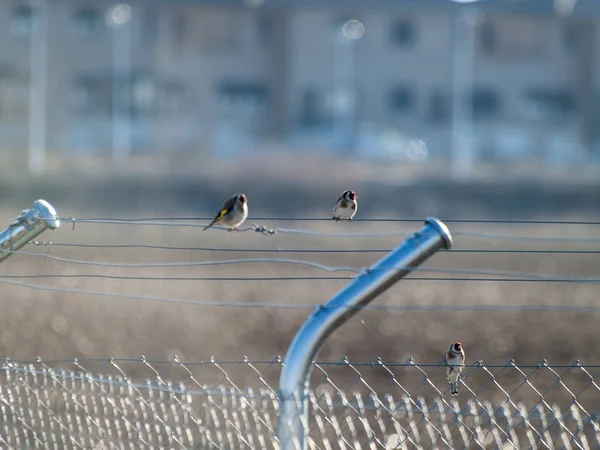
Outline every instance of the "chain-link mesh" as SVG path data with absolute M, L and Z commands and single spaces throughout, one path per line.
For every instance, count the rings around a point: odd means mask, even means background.
M 175 358 L 170 361 L 151 361 L 143 358 L 127 359 L 18 362 L 4 360 L 0 377 L 0 442 L 2 448 L 103 449 L 160 449 L 195 448 L 200 449 L 277 448 L 275 432 L 279 405 L 276 388 L 282 365 L 282 360 L 222 362 L 213 359 L 196 363 L 184 363 Z M 309 448 L 327 449 L 498 448 L 598 448 L 600 444 L 600 388 L 595 380 L 600 372 L 600 366 L 584 366 L 578 362 L 565 366 L 550 366 L 544 361 L 536 365 L 517 365 L 512 361 L 502 365 L 485 365 L 480 361 L 467 367 L 459 384 L 459 396 L 451 397 L 444 367 L 438 364 L 416 364 L 412 359 L 404 363 L 386 363 L 379 359 L 372 362 L 356 363 L 344 359 L 338 362 L 315 362 L 312 374 L 308 420 Z

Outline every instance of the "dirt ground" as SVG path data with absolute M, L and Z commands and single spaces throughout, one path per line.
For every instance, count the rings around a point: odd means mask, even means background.
M 311 310 L 279 308 L 274 306 L 322 304 L 348 283 L 348 279 L 309 279 L 313 277 L 350 277 L 352 272 L 325 272 L 317 268 L 281 262 L 262 262 L 204 266 L 136 267 L 101 266 L 95 263 L 186 263 L 253 258 L 281 258 L 316 262 L 329 266 L 367 267 L 400 243 L 403 237 L 350 237 L 342 234 L 407 232 L 419 229 L 422 223 L 365 222 L 284 222 L 257 220 L 260 225 L 341 234 L 332 238 L 289 233 L 266 236 L 251 232 L 228 234 L 221 230 L 202 231 L 196 227 L 180 227 L 77 223 L 74 230 L 68 222 L 37 239 L 56 243 L 52 247 L 28 246 L 21 250 L 50 257 L 15 255 L 1 264 L 1 276 L 53 274 L 65 277 L 2 280 L 55 288 L 113 293 L 106 296 L 38 290 L 3 283 L 0 304 L 0 355 L 17 360 L 107 357 L 168 359 L 175 354 L 183 361 L 202 361 L 214 356 L 221 360 L 268 360 L 285 352 L 294 335 Z M 358 176 L 360 167 L 348 180 L 341 176 L 319 177 L 302 166 L 294 179 L 278 171 L 269 179 L 259 170 L 223 180 L 206 168 L 203 178 L 172 174 L 166 177 L 87 176 L 80 173 L 29 180 L 0 180 L 6 200 L 0 219 L 7 224 L 38 197 L 50 201 L 63 217 L 209 217 L 232 192 L 243 191 L 248 195 L 252 217 L 328 217 L 335 197 L 348 187 L 359 193 L 359 218 L 380 217 L 467 219 L 599 220 L 600 182 L 494 179 L 459 184 L 442 177 L 427 176 L 395 181 L 389 168 L 379 180 L 376 169 L 369 168 L 369 176 Z M 550 364 L 569 364 L 578 359 L 587 365 L 600 365 L 600 348 L 597 344 L 600 311 L 513 310 L 509 307 L 562 306 L 598 307 L 599 284 L 581 283 L 410 280 L 416 277 L 472 278 L 477 275 L 419 272 L 398 283 L 372 304 L 379 306 L 499 306 L 490 310 L 370 310 L 360 312 L 328 339 L 317 359 L 335 362 L 345 355 L 352 361 L 404 361 L 412 356 L 417 363 L 436 364 L 453 340 L 463 341 L 470 363 L 481 359 L 488 364 L 502 364 L 512 358 L 519 364 L 536 364 L 546 357 Z M 506 250 L 600 250 L 600 243 L 554 243 L 471 237 L 462 233 L 476 232 L 535 237 L 600 238 L 600 226 L 562 225 L 468 224 L 447 223 L 455 239 L 454 251 L 436 253 L 423 267 L 520 272 L 558 277 L 600 278 L 599 254 L 460 252 L 469 249 Z M 229 251 L 67 247 L 58 244 L 142 244 L 183 247 L 221 248 Z M 309 277 L 302 280 L 165 280 L 160 277 Z M 272 307 L 239 307 L 218 305 L 238 302 L 247 305 L 269 303 Z M 163 301 L 119 297 L 123 295 L 162 297 Z M 102 275 L 145 279 L 109 279 Z M 85 261 L 80 264 L 51 258 Z M 320 252 L 286 252 L 295 249 Z M 192 303 L 215 302 L 211 306 Z

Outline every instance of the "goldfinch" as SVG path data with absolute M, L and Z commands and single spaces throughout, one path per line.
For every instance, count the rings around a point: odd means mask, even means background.
M 356 214 L 358 205 L 357 200 L 358 197 L 355 192 L 350 190 L 345 190 L 342 194 L 338 199 L 336 204 L 333 209 L 333 215 L 332 219 L 335 219 L 337 223 L 341 220 L 345 220 L 352 221 L 353 216 Z
M 446 370 L 446 375 L 451 386 L 451 395 L 458 395 L 457 384 L 461 373 L 464 369 L 465 359 L 465 353 L 463 348 L 461 342 L 456 342 L 451 345 L 449 351 L 445 354 L 444 362 L 447 367 Z
M 210 224 L 203 229 L 203 231 L 209 228 L 218 222 L 225 226 L 229 227 L 229 231 L 237 231 L 237 228 L 244 223 L 248 215 L 248 202 L 245 194 L 236 194 L 227 200 L 219 212 Z

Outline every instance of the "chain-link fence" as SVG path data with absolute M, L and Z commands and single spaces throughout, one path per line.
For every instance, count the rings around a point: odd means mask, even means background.
M 194 448 L 198 449 L 277 448 L 276 430 L 279 406 L 277 385 L 283 362 L 279 357 L 271 361 L 218 361 L 214 359 L 195 363 L 184 363 L 175 358 L 169 361 L 126 359 L 18 362 L 4 360 L 0 382 L 0 440 L 2 448 L 159 449 Z M 598 448 L 600 444 L 600 388 L 596 380 L 600 373 L 600 366 L 585 366 L 579 362 L 566 366 L 552 366 L 543 361 L 536 365 L 518 365 L 511 361 L 502 365 L 487 365 L 480 361 L 466 366 L 459 387 L 459 396 L 451 397 L 443 364 L 418 364 L 411 359 L 403 363 L 387 363 L 380 359 L 370 362 L 350 362 L 345 358 L 337 362 L 314 362 L 309 396 L 308 447 L 316 449 L 503 448 Z

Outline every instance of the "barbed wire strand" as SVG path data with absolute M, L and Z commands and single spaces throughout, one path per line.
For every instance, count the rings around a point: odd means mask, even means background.
M 4 252 L 28 257 L 49 259 L 54 261 L 77 265 L 86 265 L 98 267 L 144 268 L 173 267 L 184 267 L 213 266 L 252 263 L 280 263 L 293 264 L 307 266 L 330 272 L 348 271 L 360 273 L 360 269 L 353 267 L 330 267 L 316 262 L 282 258 L 254 258 L 206 261 L 196 261 L 186 262 L 182 261 L 172 262 L 129 263 L 119 263 L 95 261 L 78 260 L 60 257 L 43 253 L 34 253 L 17 250 L 2 250 L 0 252 Z
M 251 227 L 243 228 L 236 231 L 239 233 L 253 231 L 264 235 L 271 236 L 277 234 L 296 234 L 317 237 L 368 238 L 397 237 L 414 235 L 414 231 L 410 232 L 394 232 L 384 233 L 380 232 L 376 233 L 371 232 L 355 233 L 323 232 L 298 228 L 293 229 L 285 228 L 270 228 L 255 224 Z M 577 243 L 600 243 L 600 238 L 587 238 L 567 237 L 563 238 L 496 234 L 492 233 L 482 233 L 458 230 L 451 233 L 455 236 L 503 240 L 508 240 L 534 242 Z M 124 225 L 124 224 L 135 225 L 204 228 L 206 224 L 184 224 L 172 222 L 151 222 L 124 220 L 121 221 L 112 219 L 72 219 L 74 224 L 79 222 L 86 223 L 111 224 Z M 228 230 L 226 227 L 212 226 L 217 230 Z
M 563 277 L 549 276 L 533 273 L 476 269 L 438 268 L 431 268 L 404 266 L 393 267 L 389 268 L 385 267 L 374 269 L 345 266 L 333 267 L 311 261 L 280 258 L 254 258 L 210 261 L 142 263 L 115 263 L 77 260 L 39 253 L 33 253 L 18 251 L 7 251 L 9 252 L 31 257 L 46 258 L 60 262 L 78 265 L 86 265 L 100 267 L 141 268 L 184 267 L 213 266 L 237 264 L 258 263 L 270 263 L 299 265 L 306 266 L 329 272 L 352 272 L 358 274 L 363 274 L 375 270 L 405 270 L 425 272 L 470 275 L 478 275 L 535 279 L 543 281 L 560 280 L 583 283 L 599 283 L 600 279 L 592 278 Z
M 165 276 L 127 276 L 100 274 L 34 274 L 32 275 L 0 275 L 0 278 L 13 279 L 26 279 L 63 278 L 68 279 L 87 278 L 120 280 L 139 281 L 216 281 L 248 282 L 255 281 L 323 281 L 346 280 L 353 280 L 355 276 L 282 276 L 262 277 L 258 276 L 254 277 L 187 277 Z M 475 278 L 459 277 L 416 277 L 410 276 L 403 280 L 408 281 L 441 281 L 464 282 L 491 282 L 514 283 L 526 282 L 547 283 L 561 283 L 600 284 L 600 279 L 578 279 L 554 277 L 540 278 L 487 278 L 479 277 Z
M 0 279 L 0 284 L 11 285 L 41 291 L 76 294 L 161 302 L 206 307 L 279 309 L 296 310 L 313 310 L 317 308 L 327 309 L 327 305 L 319 304 L 286 304 L 266 302 L 215 301 L 199 300 L 190 300 L 168 297 L 151 296 L 100 291 L 44 286 Z M 592 306 L 552 305 L 508 305 L 504 304 L 496 305 L 377 305 L 369 304 L 354 306 L 340 306 L 339 308 L 349 309 L 395 311 L 539 311 L 562 312 L 600 312 L 600 307 Z
M 101 267 L 142 268 L 211 266 L 254 263 L 267 263 L 286 264 L 306 266 L 329 272 L 352 272 L 358 274 L 364 274 L 376 270 L 405 270 L 425 272 L 470 275 L 478 275 L 535 279 L 547 281 L 556 278 L 584 283 L 600 283 L 600 279 L 592 278 L 559 277 L 542 275 L 533 273 L 518 272 L 494 270 L 420 267 L 406 266 L 382 267 L 374 269 L 345 266 L 333 267 L 311 261 L 281 258 L 254 258 L 207 261 L 177 262 L 137 263 L 116 263 L 76 260 L 58 257 L 42 253 L 35 253 L 1 250 L 11 253 L 32 257 L 39 257 L 65 263 L 77 265 L 85 265 Z
M 571 220 L 569 221 L 547 220 L 495 219 L 439 219 L 446 223 L 483 224 L 525 224 L 538 225 L 542 224 L 557 225 L 572 225 L 595 226 L 600 225 L 600 221 Z M 138 218 L 120 218 L 112 217 L 82 218 L 66 217 L 59 220 L 66 222 L 76 222 L 103 223 L 112 222 L 116 223 L 129 222 L 133 223 L 140 222 L 171 221 L 212 221 L 214 217 L 160 217 Z M 250 221 L 283 221 L 300 222 L 304 221 L 317 222 L 332 222 L 332 217 L 252 217 L 247 219 Z M 417 223 L 425 221 L 421 218 L 353 218 L 353 222 L 388 222 Z
M 313 249 L 292 249 L 236 248 L 214 247 L 197 247 L 171 246 L 148 244 L 85 244 L 52 242 L 30 241 L 29 244 L 42 247 L 56 247 L 79 248 L 104 249 L 132 249 L 130 248 L 164 250 L 185 251 L 228 252 L 253 253 L 378 253 L 383 254 L 391 251 L 394 249 Z M 600 250 L 538 249 L 491 249 L 441 249 L 440 252 L 446 253 L 450 252 L 455 253 L 505 253 L 510 254 L 514 253 L 533 254 L 600 254 Z
M 322 237 L 397 237 L 410 235 L 412 233 L 405 231 L 401 232 L 379 233 L 328 233 L 302 229 L 298 227 L 294 229 L 278 228 L 269 228 L 255 224 L 252 227 L 240 228 L 235 233 L 253 232 L 257 232 L 264 235 L 270 236 L 276 234 L 297 234 Z M 82 222 L 83 223 L 122 225 L 150 226 L 173 227 L 204 228 L 207 224 L 186 224 L 171 222 L 148 222 L 138 221 L 134 222 L 107 220 L 74 220 L 73 224 Z M 210 227 L 215 230 L 220 230 L 229 231 L 228 227 L 224 227 L 217 225 Z
M 488 239 L 505 240 L 547 243 L 600 243 L 600 238 L 571 238 L 567 237 L 563 238 L 551 237 L 527 236 L 513 235 L 506 235 L 490 233 L 472 232 L 458 230 L 460 231 L 453 231 L 451 235 L 457 236 Z

